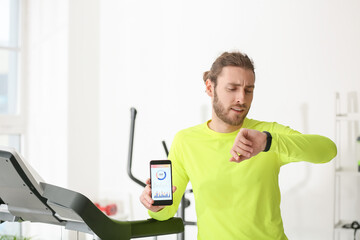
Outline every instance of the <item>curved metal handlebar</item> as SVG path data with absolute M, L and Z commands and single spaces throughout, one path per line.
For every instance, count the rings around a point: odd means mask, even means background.
M 133 107 L 130 109 L 131 113 L 131 122 L 130 133 L 129 146 L 128 157 L 127 172 L 130 178 L 135 182 L 143 187 L 147 186 L 146 185 L 146 184 L 135 177 L 133 176 L 132 171 L 132 162 L 133 144 L 134 139 L 135 121 L 137 112 L 135 108 Z

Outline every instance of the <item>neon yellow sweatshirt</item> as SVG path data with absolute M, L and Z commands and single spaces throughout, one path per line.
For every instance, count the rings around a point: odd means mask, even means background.
M 272 144 L 269 152 L 263 152 L 241 163 L 228 162 L 231 157 L 230 151 L 239 130 L 231 133 L 219 133 L 209 129 L 208 122 L 178 132 L 172 143 L 169 158 L 173 164 L 173 184 L 178 188 L 174 195 L 174 204 L 163 209 L 156 213 L 149 211 L 151 217 L 158 220 L 165 220 L 174 216 L 177 210 L 183 194 L 189 181 L 192 185 L 194 194 L 198 228 L 198 240 L 241 239 L 282 240 L 287 238 L 284 232 L 280 209 L 280 191 L 278 183 L 278 176 L 281 166 L 291 162 L 306 161 L 314 163 L 326 163 L 335 157 L 337 152 L 336 145 L 329 139 L 323 136 L 302 134 L 288 127 L 275 123 L 263 122 L 250 119 L 245 119 L 242 127 L 270 132 L 272 136 Z

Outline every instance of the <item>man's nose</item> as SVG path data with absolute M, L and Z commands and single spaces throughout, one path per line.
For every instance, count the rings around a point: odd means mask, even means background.
M 244 103 L 245 97 L 245 91 L 243 89 L 239 89 L 241 90 L 237 91 L 236 97 L 236 101 L 240 103 Z

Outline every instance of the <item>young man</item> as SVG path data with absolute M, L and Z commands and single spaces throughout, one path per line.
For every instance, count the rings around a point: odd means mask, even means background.
M 337 152 L 335 144 L 328 138 L 317 135 L 302 134 L 288 127 L 272 122 L 264 122 L 246 118 L 252 102 L 255 80 L 255 75 L 253 63 L 246 55 L 239 52 L 225 53 L 216 59 L 212 66 L 210 71 L 204 73 L 206 92 L 211 98 L 212 104 L 212 119 L 205 123 L 178 132 L 173 141 L 170 152 L 169 157 L 173 164 L 173 174 L 174 194 L 174 205 L 165 207 L 152 206 L 150 181 L 139 199 L 148 210 L 150 216 L 159 220 L 165 220 L 174 216 L 176 212 L 182 196 L 189 181 L 191 181 L 194 193 L 198 228 L 198 239 L 204 240 L 215 239 L 261 239 L 282 240 L 287 238 L 284 232 L 280 209 L 280 192 L 278 182 L 278 176 L 281 166 L 291 162 L 306 161 L 314 163 L 326 163 L 335 157 Z

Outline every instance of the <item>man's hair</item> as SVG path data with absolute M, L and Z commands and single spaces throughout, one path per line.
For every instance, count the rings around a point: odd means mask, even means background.
M 224 52 L 218 57 L 212 65 L 210 71 L 208 71 L 204 72 L 203 77 L 204 83 L 208 79 L 210 79 L 214 84 L 216 88 L 217 83 L 217 79 L 223 68 L 224 67 L 229 66 L 233 66 L 240 67 L 247 70 L 251 70 L 254 74 L 255 75 L 253 62 L 247 55 L 240 52 Z

